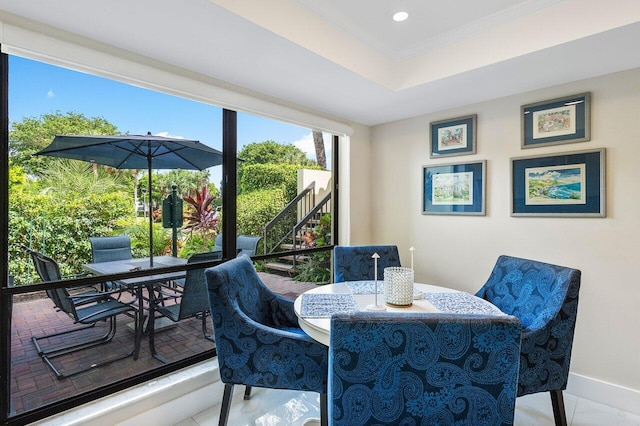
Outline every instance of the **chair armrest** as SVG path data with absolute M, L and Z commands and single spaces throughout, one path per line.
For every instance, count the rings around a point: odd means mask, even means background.
M 305 333 L 301 334 L 266 325 L 255 321 L 242 312 L 235 313 L 248 329 L 253 329 L 258 330 L 263 335 L 269 335 L 273 337 L 292 339 L 300 342 L 309 343 L 315 345 L 321 345 Z M 291 327 L 298 327 L 297 316 L 295 322 Z M 283 327 L 290 326 L 287 324 L 276 324 Z
M 110 299 L 111 297 L 108 295 L 97 293 L 93 294 L 69 295 L 68 298 L 70 300 L 77 306 L 93 302 Z
M 61 277 L 62 279 L 67 280 L 77 279 L 94 276 L 94 275 L 88 272 L 82 272 L 84 273 L 79 273 L 75 274 L 65 275 Z M 80 284 L 70 287 L 67 288 L 72 289 L 77 289 L 88 288 L 93 289 L 97 291 L 99 291 L 96 284 Z
M 271 303 L 271 320 L 273 325 L 279 327 L 299 327 L 298 317 L 295 315 L 294 302 L 279 295 L 275 295 Z
M 530 337 L 534 335 L 544 329 L 546 327 L 531 328 L 523 327 L 522 330 L 521 335 L 523 339 L 526 338 Z
M 183 297 L 183 292 L 177 289 L 175 289 L 162 285 L 155 288 L 155 291 L 159 297 L 155 297 L 154 301 L 157 305 L 163 298 L 170 298 L 177 299 Z
M 111 296 L 115 294 L 119 295 L 122 291 L 121 289 L 117 289 L 105 291 L 95 289 L 94 287 L 73 287 L 73 289 L 86 288 L 90 288 L 93 289 L 87 292 L 76 294 L 71 294 L 67 297 L 75 304 L 73 305 L 79 306 L 94 302 L 106 300 L 113 299 Z
M 89 272 L 82 272 L 80 273 L 65 275 L 62 278 L 66 280 L 72 279 L 85 278 L 83 277 L 95 276 Z

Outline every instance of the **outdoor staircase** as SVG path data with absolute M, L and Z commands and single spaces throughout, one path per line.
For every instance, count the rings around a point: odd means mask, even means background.
M 294 251 L 311 247 L 305 237 L 308 233 L 314 233 L 317 226 L 323 216 L 330 213 L 331 192 L 327 193 L 323 199 L 316 203 L 315 196 L 315 182 L 313 182 L 299 194 L 275 217 L 266 225 L 263 237 L 264 253 L 268 254 Z M 282 272 L 292 275 L 296 273 L 299 266 L 309 260 L 310 256 L 305 254 L 284 254 L 271 262 L 266 262 L 262 265 L 268 270 Z
M 263 267 L 271 271 L 275 271 L 284 272 L 290 275 L 294 275 L 297 271 L 297 267 L 304 263 L 308 260 L 308 256 L 304 255 L 287 255 L 278 257 L 276 261 L 263 263 Z M 293 250 L 294 244 L 283 244 L 280 246 L 283 251 L 286 250 Z
M 287 255 L 279 256 L 276 261 L 270 262 L 263 264 L 264 267 L 270 270 L 275 271 L 285 272 L 291 275 L 296 274 L 296 268 L 308 260 L 309 256 L 305 254 L 300 254 L 296 255 Z M 317 217 L 304 224 L 302 231 L 294 237 L 296 238 L 295 244 L 293 241 L 279 244 L 277 251 L 276 249 L 271 252 L 301 250 L 299 249 L 309 248 L 301 237 L 306 232 L 312 231 L 319 222 L 321 216 L 319 213 Z

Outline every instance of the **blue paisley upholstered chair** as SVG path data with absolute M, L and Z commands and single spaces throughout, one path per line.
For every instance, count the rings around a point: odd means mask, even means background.
M 338 246 L 334 247 L 333 256 L 334 278 L 334 282 L 369 280 L 374 280 L 374 261 L 371 256 L 376 252 L 380 257 L 377 262 L 378 270 L 378 279 L 383 280 L 383 272 L 385 267 L 397 267 L 401 266 L 397 246 L 393 245 L 372 245 L 368 246 Z
M 518 320 L 511 316 L 453 315 L 414 313 L 401 314 L 359 312 L 334 314 L 331 319 L 329 375 L 329 416 L 331 425 L 513 425 L 516 395 L 521 326 Z
M 541 262 L 503 255 L 499 257 L 488 280 L 476 295 L 492 303 L 505 313 L 515 316 L 519 319 L 523 327 L 518 390 L 518 396 L 541 392 L 550 392 L 556 425 L 567 425 L 562 390 L 566 389 L 577 313 L 581 271 L 574 269 Z
M 233 388 L 235 384 L 247 385 L 247 391 L 254 386 L 258 387 L 320 392 L 321 423 L 327 425 L 327 397 L 328 351 L 327 347 L 315 341 L 299 328 L 292 302 L 270 291 L 259 278 L 250 259 L 245 256 L 240 256 L 220 265 L 205 270 L 221 379 L 225 386 L 219 424 L 227 424 Z

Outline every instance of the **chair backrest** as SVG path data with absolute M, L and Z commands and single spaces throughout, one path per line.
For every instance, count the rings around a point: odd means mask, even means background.
M 258 323 L 268 326 L 276 327 L 280 325 L 278 319 L 278 312 L 272 309 L 272 301 L 279 296 L 274 293 L 262 282 L 249 258 L 245 256 L 240 256 L 205 271 L 208 287 L 210 304 L 214 321 L 215 336 L 216 342 L 220 342 L 218 334 L 221 330 L 215 327 L 217 317 L 233 322 L 232 318 L 239 316 L 245 316 Z M 220 336 L 220 339 L 228 339 L 232 336 Z
M 517 319 L 511 316 L 376 313 L 358 312 L 335 314 L 331 320 L 331 333 L 329 351 L 329 424 L 338 425 L 416 424 L 480 424 L 505 425 L 513 423 L 516 396 L 521 327 Z
M 178 316 L 178 321 L 187 318 L 199 313 L 208 312 L 210 308 L 209 304 L 206 280 L 204 272 L 206 268 L 187 270 Z M 195 254 L 188 258 L 187 263 L 202 262 L 206 261 L 221 260 L 221 252 L 208 252 Z
M 517 317 L 525 328 L 530 330 L 542 328 L 553 319 L 561 315 L 571 319 L 571 331 L 574 327 L 577 310 L 578 298 L 581 276 L 581 272 L 575 269 L 532 260 L 502 255 L 498 259 L 488 280 L 475 295 L 491 302 L 503 312 Z M 571 332 L 571 342 L 573 338 L 573 332 Z
M 250 257 L 255 255 L 256 253 L 258 243 L 261 238 L 260 236 L 256 236 L 238 235 L 236 242 L 237 255 L 245 255 Z M 213 251 L 218 252 L 222 252 L 222 234 L 218 234 L 215 239 Z
M 93 262 L 96 263 L 107 262 L 111 261 L 132 259 L 132 254 L 130 237 L 126 235 L 119 235 L 121 236 L 99 237 L 91 237 L 89 238 L 91 245 Z
M 258 243 L 261 238 L 260 236 L 256 236 L 238 235 L 237 240 L 236 247 L 238 251 L 238 255 L 253 256 L 256 254 L 257 247 Z
M 28 249 L 28 251 L 32 260 L 37 273 L 42 281 L 43 282 L 60 281 L 62 277 L 59 266 L 55 260 L 41 253 Z M 63 288 L 48 289 L 46 292 L 47 296 L 53 301 L 55 306 L 60 310 L 77 319 L 77 314 L 74 305 L 69 297 L 69 294 L 66 288 L 62 287 Z
M 384 280 L 383 272 L 385 267 L 397 267 L 401 266 L 397 246 L 393 245 L 372 245 L 368 246 L 335 246 L 333 252 L 334 282 L 369 280 L 374 280 L 374 260 L 371 256 L 376 252 L 380 257 L 377 262 L 378 280 Z
M 214 251 L 222 251 L 222 239 L 223 237 L 221 233 L 215 237 L 214 244 L 213 252 Z
M 42 282 L 59 281 L 62 277 L 59 267 L 56 261 L 49 257 L 41 253 L 28 249 L 29 254 L 33 262 L 36 271 Z

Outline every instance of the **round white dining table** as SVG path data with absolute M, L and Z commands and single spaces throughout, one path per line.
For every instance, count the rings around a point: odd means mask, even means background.
M 296 298 L 294 302 L 294 307 L 300 327 L 304 331 L 315 340 L 328 346 L 330 338 L 331 315 L 338 312 L 361 311 L 368 311 L 367 306 L 376 305 L 376 294 L 373 290 L 375 286 L 373 281 L 352 281 L 332 284 L 322 285 L 307 291 Z M 428 284 L 414 284 L 414 301 L 409 307 L 401 307 L 386 305 L 384 294 L 381 290 L 383 282 L 378 280 L 377 305 L 383 307 L 385 312 L 412 313 L 443 313 L 504 315 L 500 310 L 489 302 L 468 293 Z

